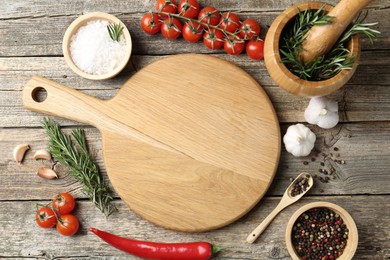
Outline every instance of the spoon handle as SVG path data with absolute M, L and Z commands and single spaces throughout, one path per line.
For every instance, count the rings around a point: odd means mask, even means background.
M 246 240 L 249 243 L 253 243 L 262 233 L 268 226 L 273 219 L 275 218 L 278 213 L 284 209 L 287 205 L 280 203 L 279 203 L 275 209 L 255 228 L 248 236 Z

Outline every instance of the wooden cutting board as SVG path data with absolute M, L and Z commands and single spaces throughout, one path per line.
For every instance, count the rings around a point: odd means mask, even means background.
M 25 107 L 32 110 L 62 117 L 92 125 L 100 130 L 103 142 L 103 158 L 110 181 L 124 202 L 134 211 L 144 218 L 157 225 L 174 230 L 190 232 L 206 231 L 222 227 L 238 219 L 256 205 L 266 192 L 272 181 L 278 165 L 281 144 L 278 120 L 271 102 L 259 84 L 243 70 L 228 62 L 212 56 L 189 54 L 171 56 L 157 61 L 145 67 L 130 78 L 121 88 L 115 97 L 109 100 L 100 100 L 54 82 L 38 77 L 33 77 L 23 89 L 23 102 Z M 43 101 L 37 100 L 36 92 L 43 88 L 47 93 L 47 98 Z

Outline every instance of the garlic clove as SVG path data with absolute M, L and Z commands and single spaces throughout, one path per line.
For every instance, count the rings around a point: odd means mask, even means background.
M 13 156 L 15 161 L 20 164 L 23 160 L 24 156 L 26 152 L 26 151 L 30 149 L 30 146 L 27 144 L 20 144 L 16 146 L 13 151 Z
M 52 158 L 51 154 L 47 151 L 43 149 L 39 150 L 37 150 L 34 155 L 34 159 L 37 160 L 42 159 L 50 161 Z
M 50 168 L 44 167 L 42 167 L 38 169 L 37 174 L 40 177 L 46 179 L 53 179 L 58 178 L 58 176 L 55 171 Z

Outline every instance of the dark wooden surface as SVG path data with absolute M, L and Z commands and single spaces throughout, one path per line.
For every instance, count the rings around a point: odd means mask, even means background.
M 317 136 L 316 153 L 306 158 L 296 158 L 286 152 L 283 146 L 279 168 L 266 197 L 248 214 L 233 224 L 212 232 L 192 234 L 169 231 L 153 225 L 142 219 L 127 208 L 116 194 L 114 201 L 120 211 L 106 219 L 82 193 L 80 184 L 68 175 L 65 167 L 57 166 L 60 179 L 50 181 L 41 179 L 35 175 L 36 169 L 43 164 L 34 160 L 31 150 L 22 165 L 17 165 L 12 158 L 13 147 L 21 143 L 29 143 L 33 151 L 46 147 L 48 139 L 41 127 L 42 115 L 26 110 L 21 104 L 21 90 L 31 75 L 40 75 L 99 98 L 107 99 L 115 95 L 122 84 L 134 73 L 146 65 L 164 56 L 180 53 L 204 53 L 225 59 L 241 67 L 250 74 L 262 85 L 274 104 L 281 124 L 281 135 L 285 133 L 289 125 L 304 121 L 303 114 L 309 99 L 288 94 L 276 85 L 269 76 L 263 61 L 252 61 L 245 54 L 235 57 L 227 55 L 220 51 L 209 51 L 201 43 L 193 44 L 187 43 L 182 39 L 167 42 L 161 35 L 151 36 L 144 34 L 139 26 L 141 16 L 154 7 L 155 1 L 109 1 L 105 0 L 83 1 L 16 0 L 0 3 L 0 238 L 0 258 L 13 259 L 136 259 L 107 245 L 86 231 L 92 226 L 124 236 L 146 240 L 167 242 L 204 240 L 220 245 L 223 249 L 216 259 L 289 259 L 284 240 L 285 227 L 289 218 L 298 207 L 313 201 L 329 201 L 344 207 L 355 219 L 359 232 L 359 244 L 355 259 L 390 259 L 390 204 L 389 200 L 390 168 L 390 1 L 373 1 L 368 8 L 367 22 L 380 22 L 375 28 L 382 32 L 372 44 L 366 37 L 362 39 L 362 51 L 360 64 L 355 74 L 348 84 L 330 96 L 339 102 L 341 121 L 334 129 L 323 130 L 315 126 L 309 126 Z M 125 22 L 130 31 L 133 41 L 133 55 L 126 69 L 114 79 L 98 82 L 86 80 L 73 73 L 66 65 L 62 55 L 61 46 L 63 34 L 71 22 L 81 14 L 93 11 L 101 11 L 113 14 Z M 34 222 L 35 203 L 46 203 L 54 194 L 67 190 L 77 198 L 78 206 L 75 213 L 81 220 L 81 229 L 75 237 L 62 237 L 54 230 L 44 230 L 37 227 Z M 332 167 L 336 169 L 335 177 L 328 184 L 316 180 L 313 189 L 299 202 L 283 211 L 254 244 L 247 244 L 244 239 L 266 216 L 277 204 L 289 183 L 289 179 L 304 170 L 322 176 L 318 169 L 328 169 Z M 268 27 L 279 13 L 298 1 L 292 0 L 272 1 L 209 1 L 200 1 L 202 6 L 211 5 L 222 11 L 236 11 L 241 19 L 252 18 L 261 23 L 263 39 Z M 101 140 L 99 132 L 94 128 L 71 121 L 55 118 L 67 131 L 77 127 L 84 128 L 103 175 L 107 177 L 101 155 Z M 345 160 L 345 164 L 336 164 L 333 159 Z

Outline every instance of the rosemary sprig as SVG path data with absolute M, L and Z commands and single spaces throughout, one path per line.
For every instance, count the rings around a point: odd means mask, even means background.
M 120 37 L 124 28 L 118 23 L 119 24 L 111 24 L 107 25 L 108 32 L 112 40 L 119 42 Z
M 70 175 L 83 184 L 83 191 L 107 217 L 115 211 L 116 211 L 116 207 L 111 203 L 113 199 L 109 186 L 104 181 L 99 172 L 98 166 L 94 163 L 91 155 L 89 151 L 84 130 L 80 129 L 72 130 L 71 135 L 77 143 L 77 145 L 73 142 L 70 136 L 63 133 L 58 123 L 51 119 L 45 118 L 43 122 L 43 127 L 46 131 L 50 139 L 49 142 L 49 150 L 55 160 L 68 167 Z
M 282 43 L 281 42 L 280 52 L 282 57 L 282 61 L 289 69 L 293 73 L 302 79 L 315 81 L 328 79 L 345 69 L 351 69 L 355 59 L 355 57 L 351 56 L 347 46 L 348 40 L 354 35 L 358 33 L 363 33 L 372 40 L 379 33 L 379 31 L 370 28 L 378 23 L 363 23 L 364 18 L 360 21 L 358 20 L 342 35 L 333 48 L 328 54 L 321 56 L 306 64 L 304 64 L 300 56 L 300 52 L 302 51 L 302 44 L 305 40 L 305 36 L 312 26 L 328 24 L 332 21 L 333 17 L 327 16 L 323 6 L 315 12 L 308 10 L 302 12 L 298 9 L 298 14 L 289 29 L 283 32 Z

